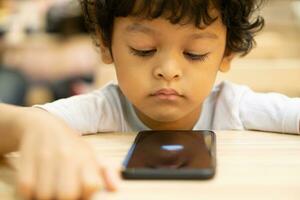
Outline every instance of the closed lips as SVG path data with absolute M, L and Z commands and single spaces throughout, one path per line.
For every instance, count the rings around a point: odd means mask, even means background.
M 176 90 L 172 89 L 162 89 L 157 91 L 152 95 L 168 95 L 166 96 L 171 95 L 181 96 Z

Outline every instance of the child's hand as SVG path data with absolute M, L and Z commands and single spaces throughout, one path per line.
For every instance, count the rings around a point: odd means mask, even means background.
M 110 191 L 116 190 L 116 182 L 118 178 L 117 174 L 109 172 L 108 168 L 97 162 L 96 156 L 92 149 L 71 130 L 63 124 L 61 124 L 50 118 L 47 123 L 39 124 L 39 122 L 34 122 L 33 128 L 28 129 L 24 134 L 22 139 L 20 151 L 21 157 L 20 168 L 18 177 L 19 189 L 22 196 L 29 199 L 77 199 L 82 198 L 87 199 L 96 191 L 100 189 L 101 179 L 103 179 L 104 186 Z

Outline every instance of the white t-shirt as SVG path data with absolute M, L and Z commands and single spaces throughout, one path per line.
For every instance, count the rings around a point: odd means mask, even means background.
M 300 109 L 300 98 L 292 98 L 276 93 L 258 93 L 254 92 L 247 87 L 235 84 L 226 81 L 215 86 L 211 93 L 203 103 L 202 112 L 196 124 L 193 129 L 198 130 L 208 129 L 209 130 L 256 130 L 289 133 L 299 133 Z M 125 132 L 145 130 L 149 129 L 140 121 L 135 112 L 132 105 L 122 93 L 117 84 L 110 83 L 102 88 L 93 92 L 64 99 L 43 105 L 38 106 L 60 117 L 64 120 L 73 128 L 83 134 L 101 132 Z

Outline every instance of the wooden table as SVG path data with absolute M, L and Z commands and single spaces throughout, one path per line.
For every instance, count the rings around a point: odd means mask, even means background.
M 91 199 L 116 200 L 124 200 L 173 199 L 182 199 L 186 200 L 201 199 L 209 200 L 212 199 L 246 199 L 294 200 L 300 200 L 300 136 L 259 132 L 239 131 L 217 131 L 217 173 L 214 179 L 206 181 L 133 181 L 122 181 L 119 189 L 116 193 L 111 193 L 104 191 L 98 193 Z M 100 135 L 85 136 L 84 139 L 91 143 L 97 152 L 116 165 L 120 166 L 136 134 L 134 133 L 105 133 Z M 5 200 L 18 199 L 15 194 L 14 184 L 15 172 L 14 167 L 15 163 L 18 159 L 18 155 L 14 154 L 8 158 L 0 161 L 0 200 Z

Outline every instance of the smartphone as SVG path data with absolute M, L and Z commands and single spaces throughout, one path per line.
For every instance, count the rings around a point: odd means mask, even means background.
M 122 166 L 122 177 L 125 179 L 207 179 L 211 178 L 215 175 L 216 167 L 216 137 L 214 132 L 206 130 L 192 131 L 175 131 L 145 131 L 139 132 L 135 139 L 133 144 L 129 150 Z

